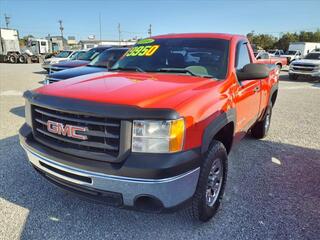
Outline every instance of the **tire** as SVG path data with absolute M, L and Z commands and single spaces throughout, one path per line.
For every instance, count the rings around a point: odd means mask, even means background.
M 7 59 L 8 62 L 12 64 L 17 63 L 17 56 L 14 54 L 10 54 Z
M 277 70 L 276 69 L 277 75 L 280 75 L 282 67 L 281 64 L 277 64 L 276 66 Z
M 298 79 L 298 75 L 294 74 L 289 74 L 289 79 L 292 80 L 297 80 Z
M 18 63 L 27 63 L 27 59 L 25 55 L 19 55 L 18 58 Z
M 219 141 L 213 140 L 208 151 L 203 158 L 198 182 L 196 190 L 189 207 L 188 206 L 187 211 L 188 215 L 197 220 L 204 222 L 209 221 L 216 213 L 220 205 L 223 195 L 226 182 L 227 170 L 227 152 L 223 144 Z M 216 192 L 214 196 L 209 195 L 213 192 L 209 186 L 213 181 L 213 177 L 215 183 L 213 188 L 216 188 Z
M 255 138 L 257 139 L 261 139 L 267 136 L 270 127 L 272 112 L 272 106 L 268 106 L 268 107 L 263 119 L 255 124 L 252 128 L 251 131 L 251 135 Z

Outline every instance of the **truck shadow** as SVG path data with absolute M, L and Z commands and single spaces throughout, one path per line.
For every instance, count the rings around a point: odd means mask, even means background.
M 17 116 L 24 118 L 25 116 L 25 106 L 18 106 L 20 107 L 15 107 L 10 109 L 10 113 L 15 114 Z
M 32 73 L 39 74 L 46 75 L 48 72 L 45 70 L 41 70 L 43 71 L 36 71 Z
M 320 202 L 320 150 L 307 148 L 265 140 L 259 141 L 248 138 L 244 139 L 236 149 L 230 154 L 228 182 L 222 208 L 211 222 L 200 224 L 190 220 L 186 221 L 184 213 L 164 214 L 150 214 L 113 208 L 103 205 L 85 201 L 67 193 L 50 184 L 35 172 L 28 163 L 25 155 L 18 142 L 18 135 L 0 140 L 0 148 L 1 160 L 0 177 L 5 180 L 0 183 L 0 198 L 14 206 L 10 211 L 29 211 L 21 230 L 21 239 L 42 239 L 45 233 L 46 239 L 63 239 L 67 236 L 72 239 L 102 239 L 122 239 L 169 238 L 179 230 L 179 238 L 212 238 L 213 233 L 217 239 L 239 239 L 239 232 L 245 232 L 249 237 L 254 226 L 263 239 L 281 239 L 298 227 L 305 230 L 304 236 L 314 240 L 318 230 Z M 258 235 L 252 235 L 252 239 L 258 239 Z M 278 235 L 269 235 L 274 232 Z

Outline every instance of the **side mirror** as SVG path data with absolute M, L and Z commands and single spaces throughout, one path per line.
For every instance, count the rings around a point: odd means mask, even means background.
M 247 64 L 241 69 L 239 71 L 238 69 L 236 74 L 239 81 L 250 80 L 263 79 L 268 77 L 269 75 L 270 70 L 268 66 L 264 64 Z

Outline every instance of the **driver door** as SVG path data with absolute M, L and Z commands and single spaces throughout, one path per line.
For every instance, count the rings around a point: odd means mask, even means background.
M 246 132 L 256 120 L 257 118 L 260 106 L 261 84 L 261 80 L 243 80 L 238 83 L 237 89 L 235 97 L 237 117 L 237 124 L 236 129 L 240 132 Z M 235 70 L 241 70 L 246 64 L 252 63 L 252 60 L 250 56 L 248 47 L 248 43 L 243 41 L 238 43 L 236 54 Z

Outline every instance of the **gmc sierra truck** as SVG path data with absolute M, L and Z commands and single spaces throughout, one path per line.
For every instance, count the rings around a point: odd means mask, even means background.
M 278 92 L 278 76 L 274 65 L 257 64 L 250 45 L 246 37 L 238 35 L 205 33 L 200 34 L 177 34 L 163 35 L 141 40 L 122 57 L 109 71 L 81 76 L 44 86 L 32 91 L 25 92 L 24 97 L 26 101 L 26 123 L 20 128 L 20 141 L 34 169 L 54 184 L 83 196 L 115 206 L 137 209 L 143 211 L 163 212 L 184 207 L 192 216 L 201 221 L 208 221 L 217 211 L 223 196 L 227 175 L 227 157 L 233 145 L 249 132 L 255 138 L 259 139 L 265 137 L 269 129 L 272 111 Z
M 272 64 L 276 65 L 277 71 L 279 75 L 282 68 L 282 67 L 288 65 L 288 61 L 287 58 L 283 57 L 274 57 L 267 52 L 260 52 L 256 57 L 258 63 L 268 64 Z

